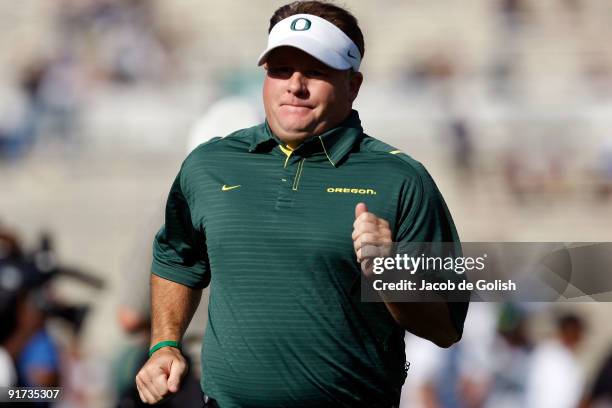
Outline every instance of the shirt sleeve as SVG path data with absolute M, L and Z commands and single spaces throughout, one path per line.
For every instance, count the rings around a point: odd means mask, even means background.
M 398 248 L 402 248 L 402 244 L 415 243 L 446 243 L 443 245 L 432 245 L 431 250 L 435 253 L 437 248 L 452 249 L 454 256 L 461 256 L 461 247 L 458 235 L 450 213 L 442 196 L 435 183 L 427 171 L 419 162 L 411 166 L 417 171 L 414 177 L 407 178 L 403 183 L 398 210 L 399 214 L 397 221 L 395 239 L 398 244 Z M 453 324 L 459 334 L 462 334 L 469 303 L 453 301 L 447 303 Z M 461 280 L 464 276 L 451 272 L 447 272 L 445 278 L 456 280 Z
M 27 386 L 38 386 L 33 375 L 38 370 L 42 370 L 56 373 L 59 369 L 59 364 L 58 351 L 56 346 L 48 333 L 46 328 L 41 329 L 31 338 L 18 358 L 17 367 L 20 374 L 23 378 Z
M 206 249 L 205 234 L 201 229 L 194 227 L 188 202 L 183 192 L 181 172 L 172 185 L 167 201 L 165 215 L 165 223 L 156 235 L 153 244 L 153 250 L 152 273 L 162 278 L 194 288 L 200 289 L 208 286 L 210 279 L 210 269 Z

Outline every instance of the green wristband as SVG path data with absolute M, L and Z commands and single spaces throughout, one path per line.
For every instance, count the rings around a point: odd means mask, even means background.
M 151 357 L 153 353 L 160 349 L 160 348 L 167 347 L 173 347 L 179 349 L 177 350 L 181 350 L 181 345 L 179 342 L 175 341 L 161 341 L 154 345 L 149 351 L 149 357 Z

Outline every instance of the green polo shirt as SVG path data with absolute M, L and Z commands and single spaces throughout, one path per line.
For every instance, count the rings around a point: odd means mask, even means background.
M 202 389 L 222 407 L 389 407 L 397 404 L 405 377 L 404 331 L 396 324 L 383 303 L 361 303 L 359 289 L 360 268 L 353 249 L 352 233 L 355 204 L 365 201 L 369 211 L 390 222 L 395 242 L 459 241 L 448 210 L 434 182 L 421 164 L 394 148 L 364 133 L 356 110 L 337 127 L 307 141 L 291 152 L 283 148 L 266 123 L 203 143 L 186 158 L 172 186 L 167 203 L 165 224 L 155 238 L 152 272 L 163 278 L 199 289 L 210 283 L 209 319 L 202 346 Z M 455 303 L 450 307 L 456 327 L 461 331 L 468 305 Z

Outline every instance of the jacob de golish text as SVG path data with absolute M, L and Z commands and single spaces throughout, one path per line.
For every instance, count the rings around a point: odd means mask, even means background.
M 517 291 L 517 285 L 513 280 L 489 279 L 476 279 L 476 274 L 483 271 L 486 266 L 487 253 L 477 257 L 470 257 L 450 256 L 446 257 L 421 255 L 417 256 L 410 256 L 406 254 L 396 254 L 395 256 L 373 257 L 372 273 L 379 276 L 386 271 L 407 271 L 409 275 L 426 276 L 420 272 L 444 272 L 462 275 L 469 271 L 471 280 L 463 280 L 457 281 L 452 279 L 446 280 L 415 280 L 406 279 L 387 281 L 378 278 L 373 281 L 373 288 L 378 291 L 452 291 L 456 290 L 463 291 L 477 290 L 482 291 Z
M 378 279 L 373 281 L 373 289 L 381 291 L 438 291 L 467 290 L 506 291 L 516 291 L 517 287 L 516 283 L 510 279 L 505 281 L 497 279 L 492 281 L 478 280 L 475 283 L 466 281 L 456 282 L 451 281 L 441 282 L 433 282 L 421 281 L 419 285 L 417 282 L 404 279 L 398 282 L 385 282 L 382 280 Z

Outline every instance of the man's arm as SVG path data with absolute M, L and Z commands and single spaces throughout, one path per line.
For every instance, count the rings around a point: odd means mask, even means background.
M 161 341 L 170 340 L 180 342 L 185 331 L 200 301 L 202 293 L 202 289 L 194 289 L 151 274 L 151 336 L 150 347 Z M 180 382 L 187 371 L 187 363 L 179 350 L 172 347 L 164 347 L 154 352 L 136 376 L 136 382 L 141 400 L 150 404 L 157 403 L 170 394 L 178 391 Z
M 429 340 L 441 347 L 447 348 L 459 340 L 460 336 L 452 322 L 450 310 L 445 302 L 424 302 L 420 303 L 414 302 L 405 303 L 388 301 L 383 298 L 387 308 L 396 322 L 404 329 L 418 336 Z M 387 244 L 392 242 L 392 233 L 388 222 L 367 211 L 365 203 L 359 203 L 355 209 L 355 221 L 352 237 L 358 262 L 362 263 L 362 270 L 367 275 L 370 268 L 362 255 L 362 243 L 378 243 Z
M 459 335 L 450 318 L 450 312 L 445 302 L 429 302 L 423 303 L 411 302 L 407 303 L 401 302 L 391 302 L 385 301 L 385 305 L 395 320 L 402 328 L 420 337 L 430 340 L 438 346 L 445 348 L 449 347 L 459 340 Z
M 194 289 L 184 285 L 176 283 L 152 274 L 151 279 L 151 335 L 150 348 L 161 341 L 169 340 L 180 341 L 192 318 L 199 304 L 202 293 L 202 289 Z

